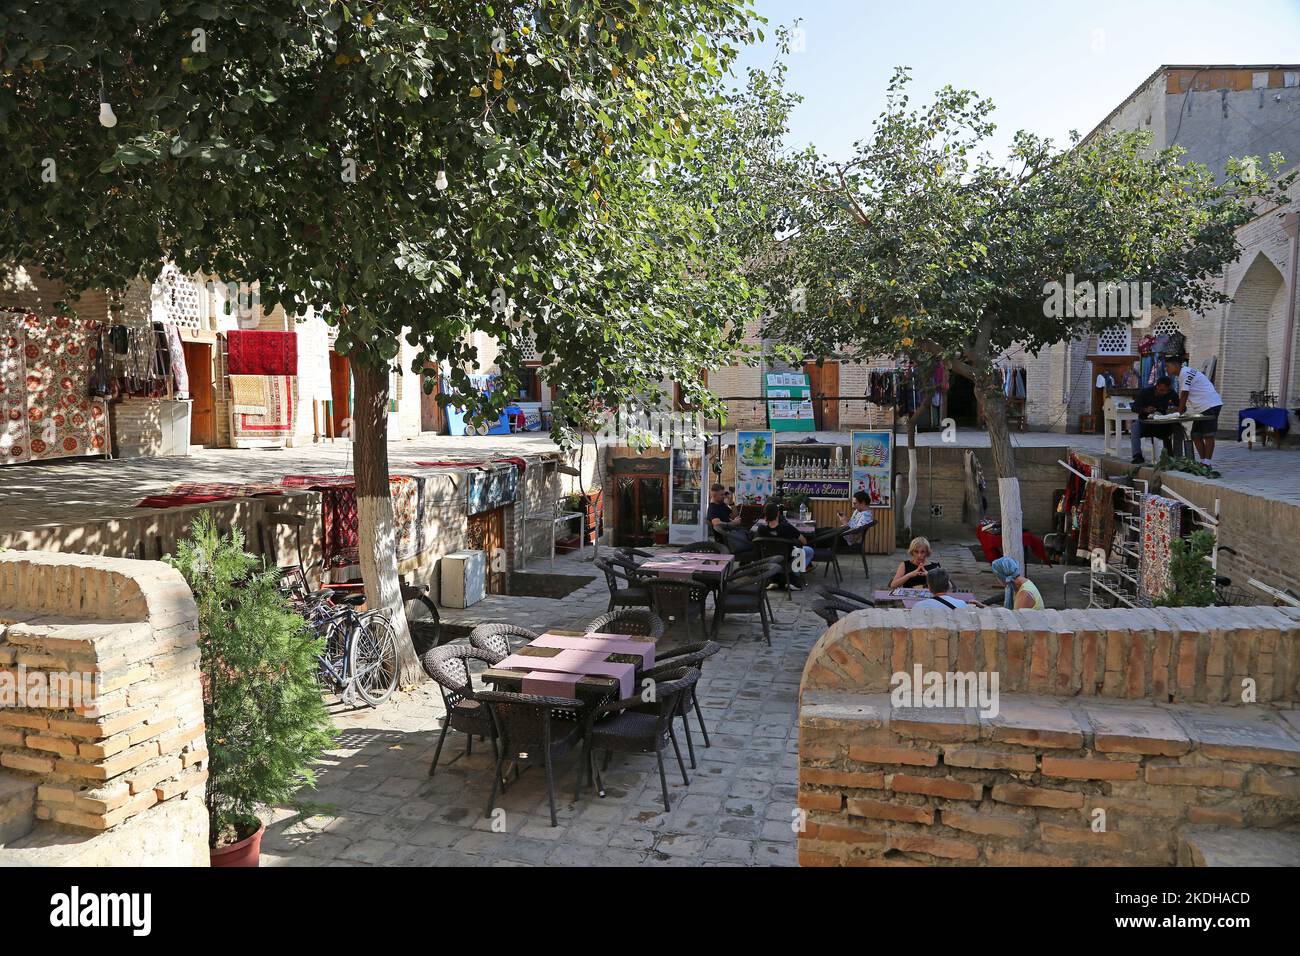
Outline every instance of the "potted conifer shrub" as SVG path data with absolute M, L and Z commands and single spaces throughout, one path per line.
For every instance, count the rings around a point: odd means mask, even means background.
M 257 813 L 289 800 L 299 787 L 314 783 L 314 763 L 335 738 L 317 678 L 321 642 L 278 591 L 279 571 L 265 568 L 260 559 L 245 552 L 242 531 L 221 535 L 209 511 L 196 518 L 189 539 L 180 543 L 170 563 L 182 573 L 193 592 L 198 609 L 204 693 L 204 714 L 209 754 L 207 801 L 212 866 L 257 866 L 264 827 Z

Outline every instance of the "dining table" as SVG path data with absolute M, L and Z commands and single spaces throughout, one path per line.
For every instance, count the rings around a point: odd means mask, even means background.
M 631 696 L 637 688 L 641 674 L 653 666 L 656 650 L 654 637 L 613 633 L 587 633 L 565 630 L 548 630 L 483 672 L 479 678 L 499 691 L 577 699 L 589 704 Z
M 650 573 L 665 579 L 691 581 L 695 574 L 716 575 L 723 576 L 737 556 L 730 553 L 696 552 L 685 552 L 648 559 L 637 566 L 637 572 Z
M 918 602 L 933 596 L 930 592 L 924 589 L 905 588 L 907 589 L 879 590 L 873 591 L 873 602 L 877 605 L 897 604 L 909 610 Z M 943 596 L 968 603 L 976 599 L 974 594 L 969 592 L 947 592 Z M 909 593 L 895 593 L 896 591 Z

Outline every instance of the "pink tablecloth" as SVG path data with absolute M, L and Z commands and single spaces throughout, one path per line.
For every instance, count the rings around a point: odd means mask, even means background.
M 618 679 L 620 686 L 620 697 L 629 697 L 632 691 L 635 674 L 635 664 L 609 662 L 604 659 L 611 652 L 607 650 L 595 653 L 577 650 L 562 650 L 557 654 L 549 657 L 515 654 L 508 656 L 496 665 L 501 668 L 582 676 L 604 676 Z
M 655 655 L 655 644 L 650 641 L 638 641 L 607 635 L 598 638 L 548 634 L 544 634 L 529 642 L 530 646 L 575 650 L 608 654 L 636 655 L 642 657 L 643 667 L 650 667 L 653 663 Z

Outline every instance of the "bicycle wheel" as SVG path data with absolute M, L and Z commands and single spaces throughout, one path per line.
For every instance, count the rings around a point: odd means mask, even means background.
M 380 613 L 369 613 L 361 617 L 353 633 L 351 674 L 354 687 L 364 701 L 376 708 L 390 697 L 398 682 L 398 656 L 396 634 L 388 620 Z
M 422 654 L 431 648 L 439 646 L 448 639 L 441 634 L 440 616 L 435 603 L 422 588 L 403 587 L 404 610 L 414 646 L 417 654 Z

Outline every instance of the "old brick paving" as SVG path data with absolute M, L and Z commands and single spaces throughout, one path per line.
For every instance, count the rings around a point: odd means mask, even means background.
M 427 777 L 444 711 L 438 690 L 431 682 L 397 695 L 378 710 L 334 708 L 341 745 L 322 762 L 316 787 L 298 794 L 304 809 L 282 808 L 275 813 L 263 843 L 263 865 L 795 865 L 795 836 L 792 826 L 797 787 L 797 695 L 804 662 L 825 624 L 810 611 L 811 592 L 771 592 L 775 620 L 771 649 L 762 641 L 758 618 L 729 618 L 720 631 L 721 652 L 705 664 L 698 692 L 713 745 L 706 749 L 695 733 L 698 768 L 685 786 L 670 754 L 666 759 L 673 811 L 664 813 L 654 756 L 614 755 L 602 799 L 589 787 L 575 803 L 573 793 L 579 759 L 575 751 L 556 766 L 557 827 L 550 827 L 543 770 L 529 768 L 497 801 L 505 811 L 505 832 L 495 832 L 484 812 L 491 781 L 491 750 L 487 742 L 476 742 L 471 756 L 463 755 L 464 735 L 449 733 L 436 776 Z M 601 578 L 560 600 L 496 595 L 465 611 L 444 610 L 444 619 L 465 625 L 508 619 L 535 628 L 579 628 L 606 609 L 607 591 Z M 939 545 L 939 556 L 961 584 L 987 595 L 994 581 L 964 543 Z M 900 555 L 871 558 L 872 585 L 885 587 Z M 844 555 L 845 587 L 865 591 L 860 558 Z M 556 561 L 556 574 L 595 574 L 590 565 L 571 556 Z M 1044 574 L 1050 596 L 1060 579 Z

